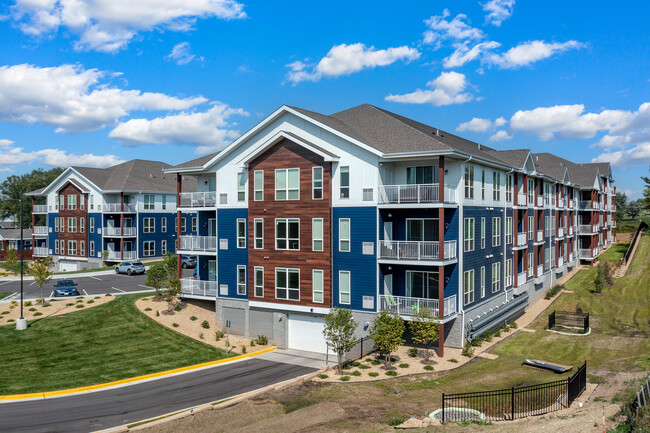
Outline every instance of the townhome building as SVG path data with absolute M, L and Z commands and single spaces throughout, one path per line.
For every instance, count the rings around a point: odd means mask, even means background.
M 410 321 L 421 308 L 428 307 L 439 321 L 440 353 L 447 347 L 459 347 L 482 332 L 510 321 L 582 260 L 591 261 L 615 238 L 615 230 L 604 221 L 616 221 L 612 207 L 594 208 L 595 203 L 613 203 L 615 193 L 609 165 L 572 163 L 548 154 L 534 154 L 528 149 L 499 151 L 376 107 L 367 104 L 329 115 L 284 105 L 223 150 L 164 170 L 168 175 L 175 174 L 179 192 L 188 176 L 196 178 L 197 191 L 178 193 L 179 211 L 198 212 L 198 233 L 189 236 L 179 232 L 177 251 L 198 256 L 198 279 L 183 279 L 183 297 L 214 300 L 217 322 L 232 332 L 253 337 L 264 333 L 275 345 L 324 353 L 323 318 L 333 307 L 349 308 L 358 323 L 357 337 L 367 336 L 372 320 L 380 310 L 393 311 Z M 586 240 L 579 239 L 581 224 L 591 224 L 602 236 L 601 246 L 585 234 Z
M 115 263 L 127 260 L 159 258 L 168 252 L 176 253 L 176 218 L 180 218 L 180 234 L 190 234 L 196 231 L 197 216 L 188 212 L 177 215 L 176 200 L 177 196 L 175 176 L 163 173 L 163 169 L 172 167 L 162 162 L 135 159 L 107 168 L 69 167 L 47 187 L 31 192 L 33 209 L 32 214 L 34 257 L 53 257 L 57 271 L 65 271 L 101 267 L 104 262 Z M 187 177 L 185 187 L 196 190 L 196 179 Z
M 5 261 L 9 250 L 16 250 L 16 257 L 19 261 L 21 251 L 22 249 L 23 260 L 32 260 L 32 229 L 23 229 L 23 239 L 21 243 L 21 230 L 12 224 L 6 224 L 6 226 L 11 228 L 5 228 L 0 222 L 0 261 Z

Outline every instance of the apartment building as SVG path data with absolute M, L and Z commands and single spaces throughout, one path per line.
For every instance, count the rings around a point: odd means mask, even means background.
M 7 252 L 12 249 L 16 251 L 16 256 L 19 261 L 20 257 L 20 250 L 23 249 L 23 260 L 32 260 L 32 229 L 23 229 L 23 241 L 21 244 L 21 231 L 12 224 L 5 224 L 5 226 L 12 228 L 5 228 L 0 222 L 0 261 L 5 261 L 7 258 Z
M 103 253 L 110 264 L 127 260 L 155 258 L 176 250 L 176 210 L 176 180 L 174 176 L 164 174 L 162 170 L 171 166 L 162 162 L 136 159 L 107 168 L 69 167 L 58 178 L 45 188 L 31 192 L 33 208 L 32 214 L 34 257 L 53 256 L 57 271 L 70 271 L 103 266 Z M 196 231 L 196 215 L 184 212 L 181 217 L 181 234 L 190 234 Z M 186 178 L 186 187 L 196 191 L 196 179 Z
M 533 155 L 530 150 L 499 151 L 367 104 L 326 116 L 295 107 L 283 106 L 222 151 L 164 170 L 176 175 L 179 192 L 187 176 L 197 178 L 197 191 L 178 194 L 179 210 L 198 213 L 198 233 L 179 236 L 178 252 L 198 255 L 198 280 L 183 279 L 183 296 L 214 300 L 218 324 L 230 324 L 232 332 L 252 337 L 262 333 L 279 346 L 325 353 L 323 316 L 333 307 L 350 308 L 358 323 L 357 336 L 365 336 L 377 311 L 391 309 L 409 321 L 421 307 L 430 307 L 439 320 L 440 349 L 460 346 L 469 339 L 516 316 L 580 260 L 592 261 L 615 237 L 615 192 L 608 164 L 575 164 L 547 154 Z M 583 224 L 596 232 L 583 232 Z

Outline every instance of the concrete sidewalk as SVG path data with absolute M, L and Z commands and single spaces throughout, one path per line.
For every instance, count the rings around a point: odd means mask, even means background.
M 258 356 L 258 358 L 270 361 L 318 369 L 322 368 L 326 366 L 326 354 L 290 349 L 276 349 L 272 352 L 266 353 Z M 337 362 L 335 354 L 330 353 L 329 356 L 328 362 L 330 366 L 335 366 Z

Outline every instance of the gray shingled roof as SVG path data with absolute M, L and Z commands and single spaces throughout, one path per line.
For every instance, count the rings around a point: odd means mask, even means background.
M 220 152 L 218 151 L 186 162 L 185 162 L 175 166 L 169 167 L 174 169 L 179 168 L 185 168 L 202 167 L 206 163 L 216 156 Z
M 585 165 L 592 165 L 597 166 L 602 176 L 611 177 L 611 164 L 608 162 L 601 162 L 597 163 L 590 163 Z
M 586 163 L 588 164 L 577 164 L 549 153 L 540 153 L 533 156 L 534 160 L 539 171 L 547 175 L 546 171 L 557 173 L 562 169 L 562 177 L 564 172 L 563 167 L 568 168 L 571 182 L 581 187 L 590 188 L 594 185 L 599 168 L 596 164 Z
M 15 229 L 4 229 L 0 230 L 0 238 L 6 240 L 20 240 L 20 229 Z M 32 234 L 32 229 L 23 229 L 23 240 L 31 240 Z
M 503 150 L 488 149 L 487 152 L 492 155 L 496 158 L 501 160 L 514 167 L 521 169 L 523 168 L 530 153 L 530 149 Z

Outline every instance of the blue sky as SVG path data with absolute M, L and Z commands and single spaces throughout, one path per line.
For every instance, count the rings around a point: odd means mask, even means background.
M 577 162 L 612 161 L 617 188 L 637 197 L 643 187 L 639 177 L 648 173 L 650 155 L 650 32 L 646 22 L 650 9 L 648 2 L 548 2 L 497 0 L 444 2 L 334 1 L 239 2 L 231 0 L 98 0 L 75 2 L 68 0 L 16 0 L 1 3 L 0 14 L 0 179 L 40 167 L 86 165 L 102 167 L 133 158 L 156 159 L 175 164 L 224 147 L 284 103 L 327 114 L 366 102 L 500 149 L 530 148 L 537 152 L 550 152 Z

